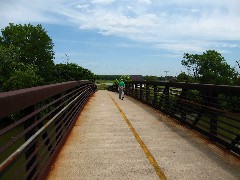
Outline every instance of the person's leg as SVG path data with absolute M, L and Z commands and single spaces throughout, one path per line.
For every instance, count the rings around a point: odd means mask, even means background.
M 119 87 L 119 99 L 121 99 L 122 91 L 121 87 L 120 89 Z

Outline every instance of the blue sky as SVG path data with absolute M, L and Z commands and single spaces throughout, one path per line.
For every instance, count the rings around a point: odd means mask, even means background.
M 232 67 L 236 67 L 236 60 L 240 60 L 240 0 L 168 0 L 0 0 L 0 29 L 6 27 L 9 23 L 22 24 L 42 24 L 48 34 L 52 39 L 54 44 L 55 58 L 55 63 L 66 63 L 67 55 L 70 62 L 76 63 L 81 66 L 90 70 L 96 74 L 133 74 L 165 76 L 165 71 L 169 71 L 168 75 L 175 75 L 187 70 L 180 64 L 184 53 L 188 53 L 201 54 L 207 50 L 218 50 L 226 60 Z

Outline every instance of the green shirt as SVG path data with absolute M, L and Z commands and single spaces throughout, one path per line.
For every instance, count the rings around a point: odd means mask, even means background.
M 123 81 L 122 80 L 119 84 L 119 87 L 123 87 L 121 88 L 125 87 L 125 85 Z

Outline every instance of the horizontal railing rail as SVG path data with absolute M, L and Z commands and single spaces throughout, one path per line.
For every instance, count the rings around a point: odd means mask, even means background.
M 0 94 L 0 168 L 0 179 L 44 179 L 48 173 L 51 166 L 71 130 L 78 115 L 81 111 L 91 95 L 95 92 L 97 87 L 94 83 L 87 81 L 73 81 L 69 82 L 18 90 Z
M 240 86 L 226 86 L 222 85 L 200 84 L 162 82 L 134 81 L 136 82 L 127 82 L 125 93 L 140 101 L 149 105 L 163 112 L 200 132 L 207 137 L 239 155 L 240 155 Z M 117 85 L 111 87 L 111 90 L 117 91 Z

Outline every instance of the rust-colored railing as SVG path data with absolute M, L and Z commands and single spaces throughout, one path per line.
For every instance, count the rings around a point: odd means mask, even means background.
M 44 179 L 48 172 L 55 158 L 74 124 L 75 120 L 89 98 L 96 90 L 96 85 L 88 81 L 72 81 L 70 82 L 62 83 L 25 89 L 3 93 L 0 94 L 0 164 L 0 179 Z
M 240 155 L 240 86 L 225 86 L 221 85 L 199 84 L 181 83 L 161 82 L 135 81 L 126 83 L 126 94 L 131 96 L 163 112 L 196 130 L 230 150 Z M 113 86 L 110 90 L 117 91 L 117 86 Z

